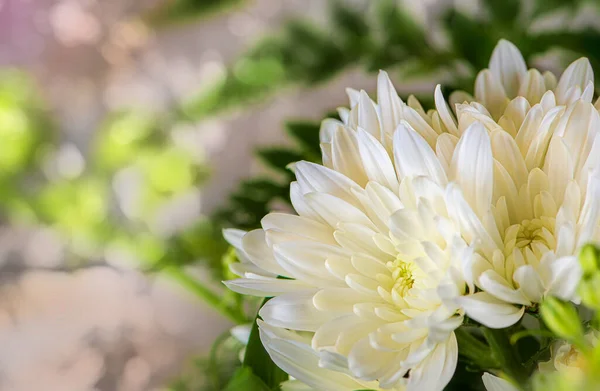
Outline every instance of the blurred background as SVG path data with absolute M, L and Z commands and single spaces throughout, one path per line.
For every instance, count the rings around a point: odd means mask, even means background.
M 507 38 L 519 46 L 530 65 L 559 73 L 567 63 L 584 54 L 598 71 L 600 60 L 598 2 L 581 0 L 278 0 L 0 0 L 0 347 L 0 391 L 62 391 L 223 390 L 228 376 L 236 368 L 243 344 L 230 337 L 229 328 L 252 322 L 258 302 L 226 291 L 219 281 L 232 277 L 226 266 L 237 259 L 220 234 L 222 227 L 255 228 L 268 209 L 289 210 L 288 190 L 292 176 L 286 165 L 300 159 L 319 161 L 318 131 L 320 121 L 347 104 L 346 86 L 374 93 L 376 71 L 388 69 L 403 99 L 413 92 L 426 110 L 431 107 L 433 85 L 443 83 L 446 93 L 459 88 L 471 93 L 476 71 L 485 67 L 498 38 Z M 243 340 L 244 327 L 233 332 Z

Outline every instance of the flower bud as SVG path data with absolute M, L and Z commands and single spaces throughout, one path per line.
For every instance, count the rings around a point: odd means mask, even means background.
M 572 304 L 560 300 L 554 297 L 548 297 L 543 302 L 540 309 L 541 314 L 544 322 L 551 331 L 559 337 L 577 344 L 582 342 L 583 340 L 584 333 L 582 325 L 576 310 Z

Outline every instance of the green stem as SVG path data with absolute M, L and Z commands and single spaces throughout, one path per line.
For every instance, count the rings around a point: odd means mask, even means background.
M 465 327 L 455 330 L 459 348 L 459 354 L 470 360 L 474 364 L 478 366 L 482 369 L 495 369 L 500 368 L 500 365 L 493 355 L 490 347 L 471 334 Z
M 484 327 L 482 330 L 485 337 L 491 349 L 493 355 L 498 362 L 501 370 L 513 380 L 514 384 L 522 388 L 524 388 L 527 383 L 529 378 L 527 370 L 522 364 L 522 361 L 518 352 L 515 347 L 511 344 L 507 332 L 503 329 L 493 329 Z
M 245 323 L 248 321 L 245 315 L 239 310 L 228 307 L 223 304 L 221 296 L 205 286 L 180 268 L 175 266 L 168 266 L 162 269 L 162 273 L 173 279 L 180 285 L 184 287 L 201 299 L 211 307 L 230 320 L 237 324 Z

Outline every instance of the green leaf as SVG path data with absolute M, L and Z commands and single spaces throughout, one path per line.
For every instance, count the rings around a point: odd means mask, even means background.
M 315 161 L 320 160 L 320 140 L 319 136 L 320 128 L 320 124 L 315 122 L 299 120 L 290 120 L 285 123 L 285 128 L 288 135 L 298 142 L 305 153 L 307 154 L 308 160 Z
M 507 26 L 511 26 L 515 25 L 521 10 L 521 0 L 484 0 L 483 4 L 488 10 L 490 15 L 493 20 L 498 22 Z
M 152 24 L 159 25 L 190 21 L 195 19 L 209 16 L 214 13 L 219 11 L 223 11 L 243 3 L 243 0 L 171 0 L 151 11 L 147 17 Z
M 452 9 L 444 18 L 444 22 L 452 42 L 452 46 L 459 56 L 465 59 L 477 70 L 482 69 L 487 67 L 489 59 L 497 40 L 491 36 L 488 26 L 481 22 L 473 19 Z
M 277 389 L 282 382 L 287 380 L 288 376 L 286 373 L 276 366 L 264 348 L 260 339 L 258 324 L 255 320 L 251 331 L 244 358 L 243 366 L 252 370 L 255 376 L 261 379 L 266 385 L 272 389 Z M 270 299 L 266 298 L 262 303 L 261 307 Z
M 287 175 L 292 175 L 292 172 L 287 168 L 289 164 L 303 160 L 303 156 L 294 150 L 285 148 L 264 148 L 257 151 L 257 156 L 268 166 Z
M 253 374 L 252 370 L 247 367 L 242 367 L 237 370 L 234 374 L 231 380 L 226 387 L 224 391 L 238 391 L 242 390 L 247 391 L 271 391 L 272 389 L 265 384 L 260 378 Z

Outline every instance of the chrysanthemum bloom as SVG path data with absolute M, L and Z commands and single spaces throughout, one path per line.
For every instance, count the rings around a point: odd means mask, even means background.
M 453 95 L 454 111 L 449 109 L 438 86 L 435 92 L 436 111 L 425 112 L 414 97 L 402 103 L 385 73 L 379 74 L 376 104 L 363 92 L 349 90 L 351 109 L 339 109 L 341 121 L 325 120 L 321 132 L 323 166 L 300 161 L 295 167 L 297 182 L 292 183 L 291 199 L 298 216 L 276 213 L 264 217 L 262 229 L 249 232 L 227 231 L 228 240 L 238 249 L 242 262 L 232 270 L 243 278 L 226 283 L 231 289 L 248 294 L 274 297 L 259 311 L 265 325 L 310 334 L 311 347 L 319 357 L 321 368 L 337 371 L 359 381 L 378 383 L 379 387 L 414 390 L 441 390 L 450 379 L 457 361 L 457 346 L 453 330 L 462 323 L 463 307 L 471 317 L 490 327 L 502 327 L 518 322 L 524 310 L 549 293 L 571 299 L 580 272 L 574 255 L 579 245 L 595 237 L 598 224 L 598 163 L 600 142 L 594 143 L 599 114 L 590 103 L 592 95 L 590 64 L 585 60 L 578 60 L 566 70 L 557 85 L 553 76 L 529 70 L 515 46 L 502 40 L 494 52 L 489 69 L 480 73 L 476 83 L 476 100 L 463 93 Z M 305 363 L 281 358 L 294 356 L 284 346 L 264 337 L 263 342 L 277 365 L 295 370 L 293 376 L 317 389 L 335 389 L 318 383 Z

